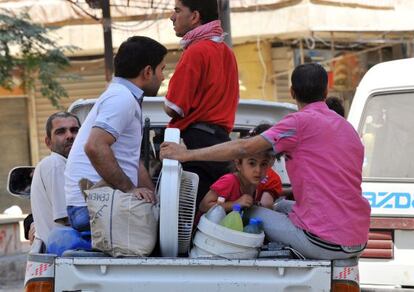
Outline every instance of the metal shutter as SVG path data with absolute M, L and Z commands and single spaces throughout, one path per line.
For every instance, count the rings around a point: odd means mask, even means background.
M 68 92 L 69 97 L 61 100 L 60 104 L 65 111 L 71 103 L 78 99 L 94 98 L 98 97 L 105 89 L 106 85 L 104 63 L 103 59 L 87 61 L 72 61 L 72 65 L 68 72 L 77 75 L 79 78 L 75 80 L 61 79 L 61 83 Z M 46 134 L 45 129 L 45 125 L 48 117 L 59 109 L 55 108 L 48 99 L 41 96 L 39 84 L 37 84 L 35 92 L 36 100 L 36 123 L 38 136 L 39 160 L 51 153 L 44 143 L 44 138 Z

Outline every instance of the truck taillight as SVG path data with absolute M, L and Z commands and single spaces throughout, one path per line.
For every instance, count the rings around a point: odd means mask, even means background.
M 331 292 L 359 292 L 360 290 L 359 286 L 358 284 L 351 281 L 333 281 L 331 289 Z
M 51 254 L 43 254 L 29 253 L 28 258 L 26 265 L 25 282 L 25 292 L 53 292 L 54 288 L 54 260 L 56 256 Z
M 360 292 L 359 281 L 359 277 L 358 258 L 349 258 L 351 259 L 335 260 L 333 261 L 332 272 L 332 279 L 331 292 Z
M 38 280 L 32 281 L 27 283 L 25 287 L 25 292 L 53 292 L 54 290 L 53 279 L 41 279 L 43 280 Z
M 372 258 L 393 259 L 393 250 L 394 246 L 393 237 L 393 230 L 382 230 L 372 229 L 369 233 L 369 239 L 366 247 L 364 251 L 361 256 L 361 258 Z

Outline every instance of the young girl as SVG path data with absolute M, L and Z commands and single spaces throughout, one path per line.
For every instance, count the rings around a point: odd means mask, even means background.
M 282 196 L 283 191 L 282 187 L 282 183 L 279 175 L 269 166 L 266 175 L 257 188 L 255 200 L 257 201 L 260 206 L 267 208 L 272 209 L 275 200 Z M 258 135 L 269 129 L 273 125 L 266 123 L 262 123 L 251 129 L 248 136 L 251 137 Z M 276 159 L 276 155 L 273 155 L 270 165 L 273 166 Z
M 274 155 L 273 151 L 266 151 L 244 158 L 235 160 L 235 172 L 224 175 L 213 184 L 210 188 L 210 190 L 203 199 L 200 204 L 199 210 L 204 213 L 208 211 L 217 201 L 218 197 L 223 197 L 227 200 L 222 205 L 227 212 L 231 212 L 233 204 L 238 204 L 243 208 L 247 208 L 253 205 L 255 201 L 257 189 L 258 186 L 266 176 L 268 170 L 272 165 Z

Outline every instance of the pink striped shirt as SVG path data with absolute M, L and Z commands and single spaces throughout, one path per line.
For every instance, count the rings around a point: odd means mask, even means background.
M 333 111 L 329 110 L 324 102 L 316 102 L 307 105 L 301 110 L 286 117 L 261 135 L 272 144 L 275 151 L 286 153 L 287 159 L 286 165 L 296 202 L 289 217 L 296 226 L 332 243 L 346 246 L 363 244 L 367 241 L 370 221 L 370 207 L 368 202 L 362 195 L 361 185 L 362 179 L 362 167 L 364 151 L 363 146 L 357 133 L 349 123 Z

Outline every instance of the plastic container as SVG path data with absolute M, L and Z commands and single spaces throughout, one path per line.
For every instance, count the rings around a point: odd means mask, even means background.
M 236 231 L 214 223 L 209 220 L 203 214 L 198 225 L 198 229 L 193 240 L 194 246 L 190 253 L 190 257 L 195 258 L 220 257 L 230 259 L 252 259 L 258 257 L 259 249 L 262 246 L 265 236 L 263 232 L 259 234 L 255 234 Z
M 243 231 L 247 233 L 260 234 L 261 232 L 259 225 L 259 223 L 256 218 L 252 218 L 249 220 L 249 224 L 244 227 Z
M 233 207 L 233 211 L 232 211 L 225 217 L 221 220 L 219 224 L 230 229 L 242 232 L 243 230 L 243 222 L 240 213 L 241 209 L 240 205 L 234 203 Z
M 79 232 L 71 227 L 67 226 L 53 228 L 48 237 L 46 245 L 47 247 L 47 253 L 55 254 L 60 257 L 65 251 L 70 250 L 84 250 L 88 251 L 92 250 L 91 241 L 91 235 L 90 231 Z
M 210 209 L 206 214 L 206 218 L 213 222 L 217 224 L 226 217 L 226 213 L 224 207 L 223 209 L 222 205 L 225 201 L 225 198 L 221 197 L 218 197 L 217 202 L 214 206 L 210 208 Z
M 264 231 L 263 221 L 262 219 L 257 217 L 258 218 L 255 218 L 257 221 L 260 232 Z

